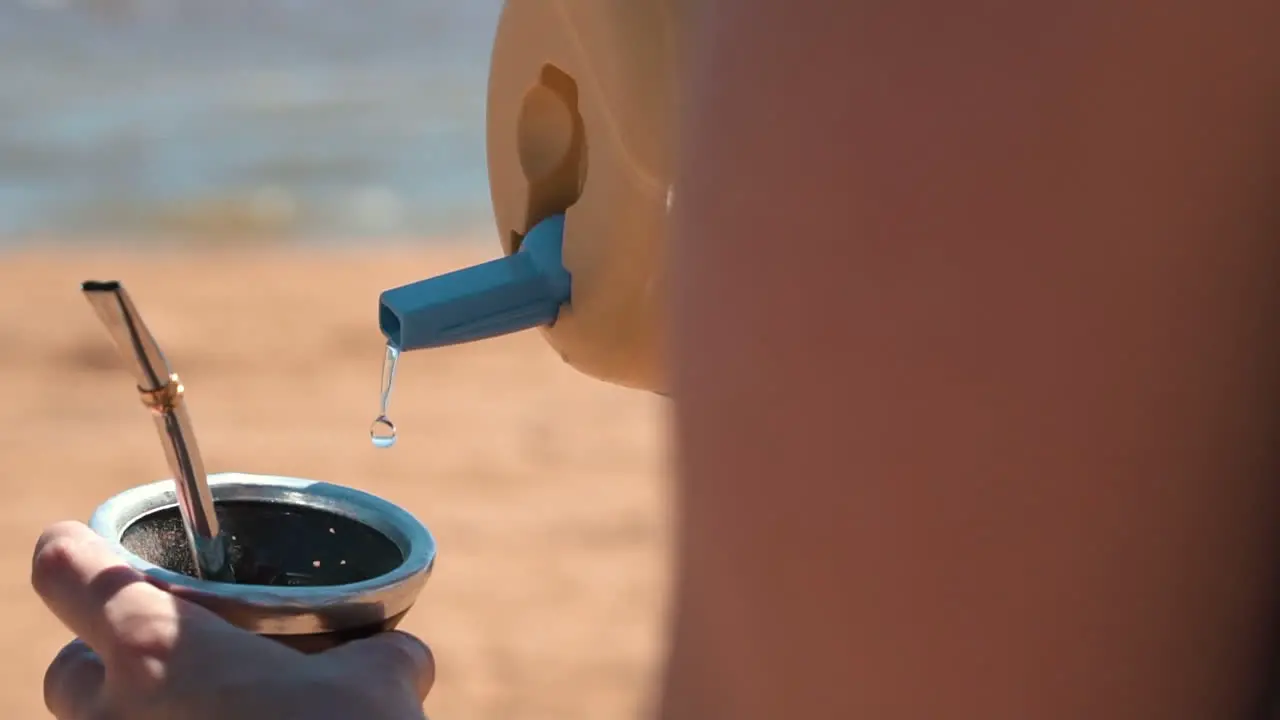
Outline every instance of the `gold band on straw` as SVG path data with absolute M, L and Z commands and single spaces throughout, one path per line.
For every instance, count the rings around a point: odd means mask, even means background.
M 169 381 L 163 386 L 154 390 L 139 390 L 141 402 L 154 413 L 162 413 L 174 409 L 181 401 L 184 392 L 184 388 L 177 374 L 173 373 L 169 377 Z

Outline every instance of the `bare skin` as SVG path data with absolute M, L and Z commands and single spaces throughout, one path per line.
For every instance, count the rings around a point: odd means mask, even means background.
M 388 633 L 314 656 L 304 655 L 277 643 L 234 628 L 213 615 L 161 591 L 121 563 L 85 525 L 64 522 L 49 529 L 38 542 L 33 563 L 33 585 L 50 609 L 79 638 L 64 648 L 48 669 L 45 681 L 46 704 L 57 720 L 190 720 L 320 718 L 423 719 L 422 704 L 435 675 L 430 651 L 419 641 L 403 633 Z
M 691 49 L 695 59 L 675 207 L 673 349 L 681 523 L 680 584 L 663 720 L 912 718 L 1193 720 L 1258 718 L 1269 690 L 1280 598 L 1280 192 L 1280 2 L 1250 2 L 830 2 L 710 0 Z
M 706 0 L 707 22 L 695 29 L 682 176 L 677 184 L 673 355 L 680 484 L 679 586 L 663 720 L 900 718 L 1233 720 L 1259 717 L 1268 698 L 1280 601 L 1280 234 L 1275 210 L 1280 166 L 1280 2 L 1225 2 L 832 3 L 771 0 Z M 88 542 L 53 555 L 67 584 L 41 590 L 52 609 L 106 659 L 104 700 L 120 717 L 189 717 L 210 698 L 195 691 L 189 662 L 165 658 L 164 641 L 118 645 L 139 624 L 115 622 L 173 602 L 136 586 L 112 599 L 93 597 L 83 579 L 108 561 Z M 413 718 L 405 668 L 396 706 L 340 713 L 352 648 L 332 656 L 282 658 L 247 704 L 223 713 L 248 719 L 283 717 L 319 678 L 338 680 L 328 717 Z M 244 679 L 241 664 L 267 647 L 208 619 L 212 655 L 202 674 Z M 99 688 L 100 666 L 77 651 L 82 688 Z M 61 686 L 56 662 L 50 704 L 75 701 Z M 156 714 L 128 715 L 137 691 Z

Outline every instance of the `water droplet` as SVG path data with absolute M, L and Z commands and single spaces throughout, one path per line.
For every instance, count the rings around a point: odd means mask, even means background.
M 394 384 L 397 365 L 400 353 L 399 349 L 388 343 L 386 350 L 382 371 L 380 405 L 380 412 L 370 428 L 370 435 L 373 445 L 378 448 L 389 448 L 395 444 L 396 436 L 396 428 L 393 422 L 388 418 L 388 407 Z
M 374 446 L 378 448 L 388 448 L 394 445 L 396 441 L 396 429 L 393 423 L 389 419 L 384 416 L 379 416 L 373 423 L 370 429 L 370 437 Z

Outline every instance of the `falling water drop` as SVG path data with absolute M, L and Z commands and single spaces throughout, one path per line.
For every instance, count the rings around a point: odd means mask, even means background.
M 383 365 L 381 384 L 380 410 L 370 429 L 370 437 L 373 445 L 378 448 L 389 448 L 395 444 L 397 432 L 394 423 L 388 418 L 388 406 L 393 388 L 400 350 L 388 343 Z
M 396 443 L 396 429 L 394 425 L 390 420 L 383 416 L 379 416 L 373 423 L 370 429 L 370 437 L 373 445 L 377 448 L 383 449 L 391 447 Z

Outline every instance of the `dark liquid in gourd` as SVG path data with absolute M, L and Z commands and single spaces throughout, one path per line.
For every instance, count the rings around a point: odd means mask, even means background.
M 237 583 L 266 586 L 326 586 L 350 584 L 374 578 L 391 572 L 403 562 L 404 555 L 394 541 L 371 527 L 341 515 L 307 507 L 273 502 L 249 501 L 215 502 L 216 512 L 223 532 L 229 543 L 229 556 Z M 195 569 L 179 511 L 175 506 L 155 511 L 137 519 L 122 533 L 121 544 L 130 552 L 160 567 L 194 577 Z

